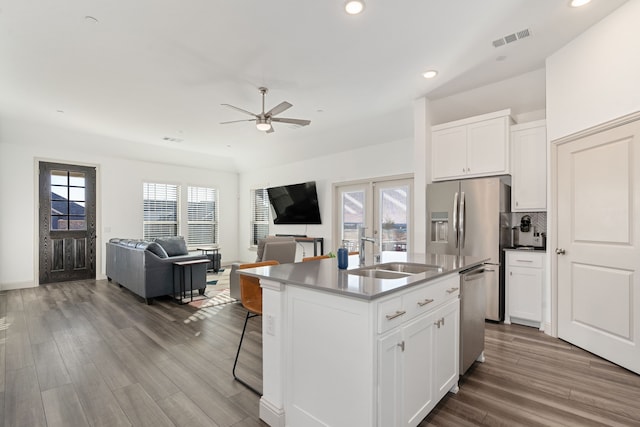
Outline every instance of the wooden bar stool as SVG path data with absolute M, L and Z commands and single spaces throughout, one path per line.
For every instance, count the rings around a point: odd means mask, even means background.
M 241 303 L 247 311 L 247 315 L 244 324 L 241 337 L 235 359 L 232 372 L 234 379 L 242 384 L 261 397 L 261 393 L 255 388 L 240 378 L 236 374 L 236 368 L 247 325 L 249 318 L 260 316 L 262 315 L 262 288 L 260 287 L 259 278 L 240 274 L 238 271 L 241 299 Z M 276 261 L 266 261 L 262 262 L 239 265 L 238 270 L 280 264 Z

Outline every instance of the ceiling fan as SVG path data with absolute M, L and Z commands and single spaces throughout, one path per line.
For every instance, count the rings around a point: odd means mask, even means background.
M 220 123 L 223 124 L 234 123 L 248 121 L 255 121 L 257 129 L 269 133 L 275 132 L 272 126 L 272 122 L 277 122 L 294 124 L 300 126 L 305 126 L 310 124 L 310 120 L 274 117 L 293 106 L 288 102 L 284 101 L 265 113 L 265 95 L 269 89 L 260 86 L 259 90 L 262 95 L 262 111 L 259 115 L 229 104 L 220 104 L 244 113 L 254 117 L 251 119 L 238 120 L 223 122 Z

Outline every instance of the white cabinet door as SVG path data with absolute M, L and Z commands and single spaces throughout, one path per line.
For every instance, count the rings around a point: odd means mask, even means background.
M 402 419 L 401 409 L 402 395 L 401 391 L 402 365 L 401 361 L 403 340 L 402 335 L 402 331 L 399 329 L 394 332 L 378 340 L 378 399 L 377 412 L 378 426 L 397 426 L 401 425 Z
M 510 172 L 510 165 L 509 128 L 511 123 L 510 109 L 496 112 L 439 125 L 433 126 L 431 145 L 432 179 L 436 181 L 441 180 L 481 176 L 502 175 Z
M 504 174 L 509 172 L 509 126 L 508 117 L 501 117 L 467 125 L 467 168 L 466 173 L 469 175 L 487 175 Z
M 466 126 L 459 126 L 432 132 L 432 167 L 434 180 L 456 177 L 460 177 L 466 175 L 467 160 L 466 155 L 467 147 L 466 149 L 467 133 Z
M 404 397 L 403 420 L 402 426 L 417 426 L 435 405 L 433 385 L 433 365 L 435 334 L 436 329 L 433 315 L 423 315 L 403 327 L 404 346 L 403 357 L 403 393 Z
M 547 145 L 545 120 L 513 126 L 511 134 L 512 166 L 512 211 L 546 211 L 547 157 Z
M 541 299 L 542 277 L 542 270 L 537 268 L 514 267 L 512 265 L 508 270 L 509 298 L 509 316 L 539 322 L 541 321 L 541 311 L 542 303 Z
M 458 298 L 440 309 L 434 314 L 433 322 L 436 327 L 435 331 L 434 358 L 434 384 L 435 402 L 439 401 L 441 396 L 444 396 L 457 383 L 459 374 L 459 300 Z
M 523 322 L 519 322 L 513 318 L 534 322 L 542 322 L 542 295 L 545 252 L 517 251 L 507 251 L 506 256 L 506 303 L 505 323 L 514 322 L 528 324 Z

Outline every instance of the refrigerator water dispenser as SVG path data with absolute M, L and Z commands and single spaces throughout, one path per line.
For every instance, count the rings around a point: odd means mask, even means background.
M 431 227 L 431 242 L 448 242 L 448 233 L 449 223 L 448 212 L 432 212 L 431 217 L 432 226 Z

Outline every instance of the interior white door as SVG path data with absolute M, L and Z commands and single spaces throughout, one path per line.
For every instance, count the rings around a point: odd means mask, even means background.
M 640 122 L 637 121 L 562 144 L 557 148 L 557 166 L 558 246 L 557 251 L 558 325 L 559 337 L 635 372 L 640 373 L 640 178 Z

